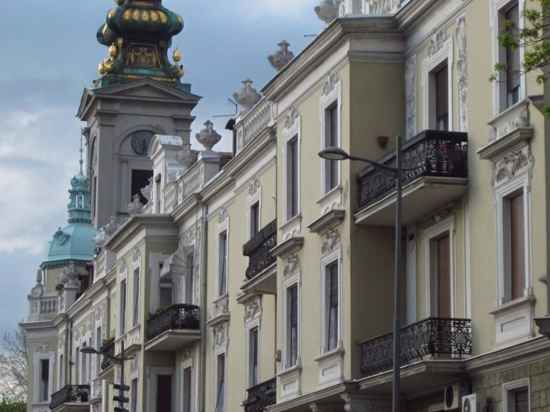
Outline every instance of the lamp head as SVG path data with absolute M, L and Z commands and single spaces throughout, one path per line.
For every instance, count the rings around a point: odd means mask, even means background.
M 96 350 L 92 347 L 84 347 L 80 349 L 80 352 L 84 354 L 98 354 L 97 350 Z
M 319 157 L 320 157 L 326 160 L 335 161 L 341 161 L 350 159 L 350 158 L 349 154 L 342 149 L 337 147 L 328 147 L 320 152 L 319 153 Z

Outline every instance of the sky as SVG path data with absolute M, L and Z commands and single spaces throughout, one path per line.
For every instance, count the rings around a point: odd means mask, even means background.
M 27 314 L 28 308 L 27 296 L 35 282 L 37 268 L 45 256 L 47 243 L 57 228 L 66 224 L 67 190 L 71 176 L 78 172 L 78 163 L 81 123 L 75 116 L 82 92 L 97 76 L 97 65 L 108 53 L 97 41 L 95 35 L 110 8 L 114 6 L 114 0 L 75 1 L 71 0 L 19 0 L 10 3 L 0 28 L 0 37 L 4 39 L 0 62 L 0 210 L 0 334 L 14 329 Z M 277 43 L 284 39 L 291 43 L 291 50 L 298 54 L 312 39 L 308 35 L 320 33 L 324 26 L 314 13 L 315 0 L 164 0 L 164 5 L 183 16 L 185 24 L 183 31 L 173 42 L 182 52 L 186 74 L 183 81 L 191 83 L 193 92 L 203 97 L 195 112 L 197 119 L 193 126 L 193 136 L 210 116 L 231 113 L 235 110 L 227 100 L 246 78 L 252 79 L 258 91 L 276 73 L 267 61 L 267 56 L 277 50 Z M 230 149 L 230 139 L 226 135 L 218 147 L 224 150 Z M 212 118 L 220 133 L 227 119 Z

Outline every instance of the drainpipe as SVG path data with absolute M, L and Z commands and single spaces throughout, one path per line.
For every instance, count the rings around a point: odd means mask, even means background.
M 205 412 L 205 398 L 206 376 L 206 364 L 207 342 L 207 326 L 206 322 L 207 306 L 207 301 L 206 297 L 207 291 L 207 266 L 208 260 L 207 255 L 208 213 L 208 209 L 206 205 L 202 203 L 202 199 L 199 197 L 199 202 L 201 206 L 201 239 L 200 243 L 201 257 L 201 268 L 200 273 L 201 279 L 200 302 L 200 327 L 201 331 L 200 350 L 200 365 L 199 406 L 199 411 Z

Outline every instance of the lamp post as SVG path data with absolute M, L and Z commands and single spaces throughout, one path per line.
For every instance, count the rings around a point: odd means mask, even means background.
M 124 362 L 128 360 L 132 359 L 132 357 L 126 357 L 125 354 L 124 342 L 122 339 L 121 344 L 121 352 L 119 356 L 111 355 L 105 352 L 106 351 L 97 350 L 92 347 L 84 347 L 79 351 L 84 354 L 97 355 L 101 355 L 106 357 L 112 360 L 116 364 L 120 365 L 121 371 L 120 376 L 120 380 L 118 385 L 114 384 L 114 389 L 118 389 L 118 396 L 113 398 L 113 400 L 118 402 L 119 406 L 114 408 L 114 412 L 128 412 L 124 407 L 129 400 L 125 398 L 125 394 L 124 392 L 130 390 L 129 386 L 125 385 L 124 378 Z
M 400 323 L 400 275 L 402 271 L 401 244 L 402 231 L 401 226 L 402 215 L 401 211 L 402 197 L 402 174 L 403 170 L 401 162 L 401 144 L 400 137 L 396 137 L 396 166 L 392 167 L 361 157 L 352 156 L 339 147 L 329 147 L 319 153 L 320 157 L 326 160 L 333 161 L 342 161 L 346 160 L 362 162 L 382 171 L 392 175 L 395 180 L 396 196 L 395 221 L 394 281 L 393 310 L 393 369 L 392 392 L 392 412 L 399 412 L 400 408 L 400 332 L 401 328 Z

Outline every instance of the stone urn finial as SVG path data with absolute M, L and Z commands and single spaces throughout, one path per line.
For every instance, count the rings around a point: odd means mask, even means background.
M 315 7 L 315 11 L 318 17 L 323 21 L 328 24 L 329 24 L 338 17 L 338 12 L 339 0 L 320 0 L 319 5 Z
M 215 131 L 213 123 L 209 120 L 204 123 L 205 128 L 196 134 L 196 138 L 199 143 L 202 144 L 206 151 L 211 151 L 214 146 L 221 140 L 221 135 Z
M 275 53 L 267 57 L 271 65 L 278 71 L 279 71 L 289 63 L 294 57 L 293 52 L 289 50 L 290 44 L 286 40 L 282 40 L 278 45 L 280 49 Z
M 248 79 L 242 82 L 243 86 L 236 92 L 233 95 L 234 100 L 239 104 L 244 111 L 246 111 L 253 107 L 262 97 L 252 85 L 253 84 L 252 80 Z

